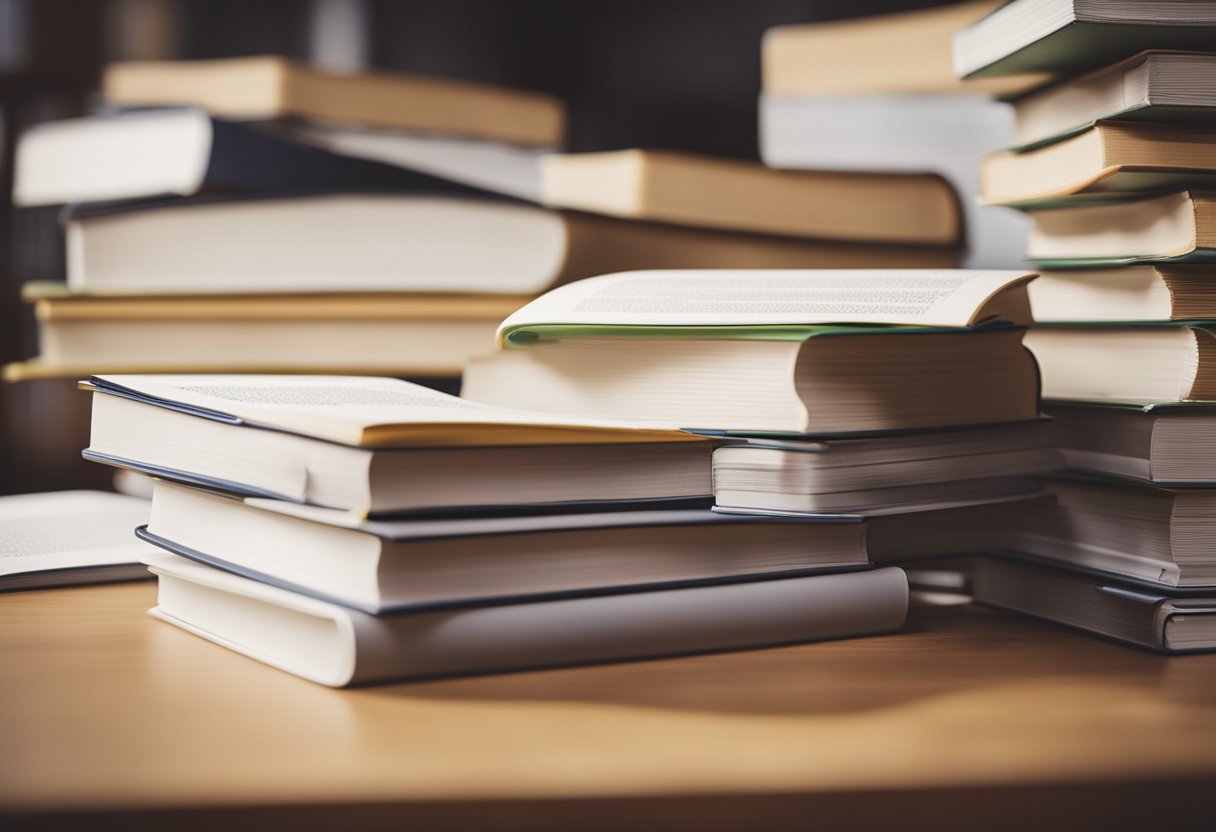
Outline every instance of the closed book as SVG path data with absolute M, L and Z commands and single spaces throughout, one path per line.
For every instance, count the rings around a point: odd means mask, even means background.
M 392 680 L 506 671 L 761 647 L 885 632 L 901 627 L 907 611 L 907 585 L 902 570 L 894 569 L 455 610 L 376 616 L 292 593 L 166 554 L 148 560 L 160 579 L 157 605 L 151 615 L 276 668 L 334 687 Z
M 1021 344 L 1022 331 L 1005 325 L 967 328 L 981 321 L 1019 320 L 1024 313 L 1024 272 L 838 272 L 824 271 L 764 273 L 763 290 L 753 278 L 763 273 L 715 272 L 643 272 L 594 278 L 548 293 L 511 316 L 500 328 L 500 351 L 467 365 L 462 395 L 475 400 L 554 412 L 593 413 L 699 430 L 792 433 L 854 433 L 1035 419 L 1038 370 Z
M 981 603 L 1045 619 L 1108 638 L 1165 653 L 1207 652 L 1216 649 L 1216 589 L 1210 594 L 1173 595 L 1166 591 L 1115 579 L 1002 558 L 982 558 L 977 561 L 972 579 L 974 599 Z
M 1102 268 L 1042 270 L 1027 288 L 1035 322 L 1052 323 L 1090 322 L 1094 323 L 1184 321 L 1216 318 L 1216 269 L 1211 265 L 1161 264 L 1144 264 Z
M 956 34 L 953 41 L 954 70 L 961 78 L 990 77 L 1030 72 L 1075 73 L 1111 64 L 1147 49 L 1209 49 L 1216 34 L 1216 3 L 1211 0 L 1141 0 L 1115 3 L 1104 0 L 1010 0 Z

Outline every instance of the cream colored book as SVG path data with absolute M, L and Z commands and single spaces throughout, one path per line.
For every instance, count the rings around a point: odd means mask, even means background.
M 754 163 L 671 152 L 633 149 L 599 153 L 553 154 L 542 161 L 542 199 L 548 205 L 634 219 L 699 227 L 811 238 L 941 246 L 958 246 L 962 233 L 961 208 L 952 186 L 938 174 L 893 174 L 808 171 L 775 171 Z
M 1011 94 L 1040 85 L 1051 76 L 1035 74 L 962 83 L 956 76 L 951 63 L 951 43 L 954 33 L 999 7 L 999 0 L 972 0 L 926 9 L 834 21 L 779 26 L 765 32 L 762 50 L 763 86 L 767 95 L 841 95 L 972 91 Z
M 492 140 L 522 145 L 561 146 L 564 129 L 564 105 L 548 95 L 464 81 L 400 73 L 373 72 L 341 74 L 312 69 L 278 55 L 193 61 L 133 62 L 111 64 L 104 73 L 103 94 L 109 104 L 126 107 L 197 106 L 216 116 L 237 119 L 303 118 Z
M 1033 315 L 1036 322 L 1119 322 L 1216 319 L 1216 268 L 1210 265 L 1147 264 L 1108 268 L 1044 270 L 1027 286 Z
M 1100 124 L 1058 142 L 1022 152 L 1000 152 L 986 156 L 981 165 L 981 198 L 985 203 L 1020 206 L 1116 197 L 1123 194 L 1152 193 L 1187 187 L 1198 188 L 1216 185 L 1216 129 L 1113 122 Z

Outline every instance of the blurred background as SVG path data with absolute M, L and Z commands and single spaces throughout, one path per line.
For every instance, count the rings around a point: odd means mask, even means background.
M 14 139 L 33 123 L 88 113 L 96 104 L 101 69 L 109 61 L 212 58 L 264 54 L 286 55 L 330 70 L 393 69 L 490 82 L 551 93 L 565 100 L 570 114 L 568 149 L 582 151 L 637 146 L 676 149 L 749 159 L 757 158 L 756 107 L 761 82 L 761 33 L 775 25 L 852 17 L 950 4 L 931 0 L 613 0 L 609 2 L 564 2 L 557 0 L 173 0 L 0 0 L 0 180 L 5 192 L 0 211 L 0 364 L 26 358 L 37 352 L 31 307 L 19 301 L 20 285 L 29 280 L 62 280 L 64 251 L 57 207 L 13 209 L 10 198 Z M 85 464 L 74 451 L 88 444 L 87 406 L 70 380 L 41 380 L 0 385 L 0 493 L 107 486 L 110 474 L 103 466 Z

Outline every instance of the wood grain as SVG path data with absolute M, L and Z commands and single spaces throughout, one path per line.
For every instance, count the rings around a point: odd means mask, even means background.
M 1118 646 L 1051 626 L 975 608 L 915 608 L 908 631 L 891 636 L 710 656 L 335 691 L 314 685 L 231 653 L 147 617 L 155 586 L 147 583 L 0 594 L 0 811 L 29 819 L 82 819 L 99 810 L 164 822 L 186 808 L 228 813 L 239 807 L 319 807 L 314 821 L 357 806 L 367 825 L 448 816 L 416 813 L 442 806 L 465 822 L 479 805 L 517 819 L 521 827 L 568 826 L 580 806 L 597 806 L 622 824 L 621 807 L 650 808 L 668 822 L 693 816 L 709 829 L 745 810 L 752 817 L 788 817 L 777 808 L 880 795 L 888 802 L 847 812 L 852 828 L 868 817 L 878 826 L 929 795 L 1000 816 L 982 794 L 1031 805 L 1035 799 L 1105 811 L 1169 796 L 1173 828 L 1186 828 L 1187 811 L 1202 812 L 1202 785 L 1216 780 L 1216 655 L 1169 658 Z M 974 823 L 979 815 L 960 811 L 953 820 Z

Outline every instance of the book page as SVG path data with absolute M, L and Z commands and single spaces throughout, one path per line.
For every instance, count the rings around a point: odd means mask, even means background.
M 266 427 L 352 445 L 447 445 L 548 444 L 597 442 L 704 441 L 679 431 L 607 420 L 580 419 L 483 405 L 393 378 L 342 376 L 255 375 L 199 375 L 107 375 L 93 377 L 98 389 L 127 395 L 140 401 L 231 423 Z M 512 426 L 529 427 L 528 431 L 493 430 Z
M 506 340 L 514 333 L 544 326 L 750 327 L 837 324 L 863 324 L 965 326 L 972 324 L 977 313 L 995 294 L 1031 279 L 1034 273 L 1013 271 L 960 270 L 691 270 L 630 272 L 587 279 L 559 287 L 518 310 L 499 327 L 499 340 Z
M 141 556 L 157 551 L 154 547 L 134 537 L 135 527 L 148 523 L 151 501 L 106 492 L 68 491 L 0 497 L 0 577 L 53 569 L 132 563 L 139 563 Z

